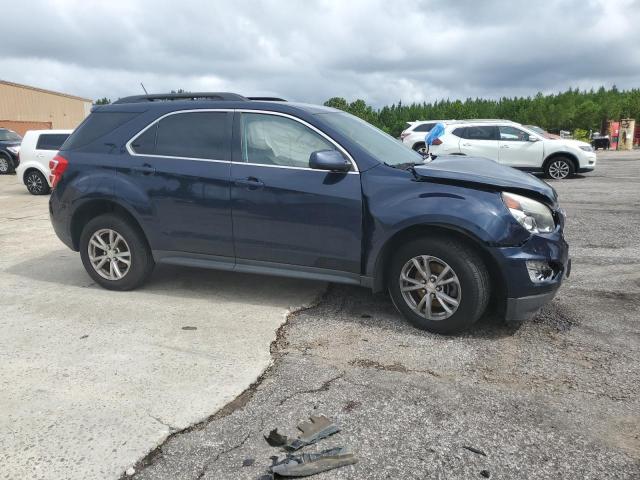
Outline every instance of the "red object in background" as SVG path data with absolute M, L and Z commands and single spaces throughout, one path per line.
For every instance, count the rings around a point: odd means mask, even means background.
M 636 124 L 634 135 L 633 145 L 637 147 L 640 146 L 640 125 Z
M 618 145 L 619 137 L 620 122 L 611 121 L 609 124 L 610 149 L 617 150 Z

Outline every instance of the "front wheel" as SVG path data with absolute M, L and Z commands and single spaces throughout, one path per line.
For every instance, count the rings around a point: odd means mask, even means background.
M 572 161 L 567 158 L 563 157 L 556 157 L 547 162 L 545 169 L 545 173 L 548 178 L 557 179 L 565 179 L 575 174 L 575 169 Z
M 457 241 L 440 238 L 426 238 L 410 242 L 401 247 L 391 259 L 388 282 L 389 291 L 395 307 L 416 327 L 437 333 L 447 334 L 458 333 L 472 326 L 484 312 L 488 304 L 490 293 L 489 274 L 481 258 L 467 246 Z
M 96 283 L 107 289 L 124 291 L 133 289 L 144 283 L 151 273 L 155 264 L 149 247 L 141 231 L 131 223 L 118 215 L 110 214 L 104 214 L 89 221 L 83 230 L 80 239 L 80 252 L 82 261 L 86 270 Z
M 418 142 L 412 147 L 414 151 L 415 151 L 421 154 L 422 155 L 426 155 L 427 153 L 427 148 L 424 142 Z

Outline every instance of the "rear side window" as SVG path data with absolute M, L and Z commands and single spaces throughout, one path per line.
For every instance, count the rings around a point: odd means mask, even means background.
M 414 130 L 414 132 L 429 132 L 433 128 L 435 124 L 433 123 L 428 123 L 426 124 L 422 124 L 417 126 Z
M 498 134 L 496 126 L 476 126 L 474 127 L 467 127 L 466 131 L 465 138 L 475 140 L 498 140 Z
M 62 145 L 66 140 L 69 136 L 69 134 L 41 134 L 38 139 L 36 146 L 36 149 L 41 150 L 59 150 Z
M 79 126 L 63 145 L 65 150 L 69 150 L 85 146 L 97 139 L 105 135 L 138 115 L 138 113 L 116 112 L 94 112 Z
M 227 112 L 191 112 L 170 115 L 159 121 L 157 127 L 154 155 L 221 160 L 230 160 L 231 123 L 229 119 L 231 115 Z M 148 135 L 140 140 L 145 142 L 142 146 L 143 150 L 149 151 L 151 139 L 150 127 L 141 137 Z M 132 144 L 136 153 L 142 153 L 133 146 L 138 140 L 137 138 Z

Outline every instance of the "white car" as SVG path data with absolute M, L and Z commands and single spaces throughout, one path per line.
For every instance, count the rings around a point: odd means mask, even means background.
M 72 132 L 72 130 L 34 130 L 27 131 L 22 140 L 20 151 L 20 164 L 16 170 L 17 178 L 26 185 L 29 192 L 34 195 L 42 195 L 50 193 L 49 164 L 66 139 Z
M 403 131 L 400 136 L 400 140 L 406 145 L 422 154 L 426 153 L 425 137 L 436 124 L 437 123 L 441 123 L 446 124 L 456 120 L 431 120 L 427 121 L 423 121 L 407 122 L 408 128 Z
M 485 157 L 515 168 L 533 172 L 543 172 L 549 177 L 555 179 L 565 179 L 576 173 L 594 171 L 596 164 L 596 154 L 590 144 L 572 139 L 548 139 L 533 130 L 517 123 L 503 120 L 470 120 L 445 122 L 445 134 L 439 138 L 440 142 L 431 146 L 430 152 L 437 155 L 449 154 Z

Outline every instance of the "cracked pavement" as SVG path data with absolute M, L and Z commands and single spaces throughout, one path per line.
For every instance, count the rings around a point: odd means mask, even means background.
M 418 331 L 401 319 L 385 296 L 372 296 L 367 290 L 333 284 L 318 305 L 290 316 L 271 348 L 274 363 L 254 386 L 207 421 L 175 434 L 137 465 L 136 479 L 214 479 L 255 480 L 266 471 L 271 456 L 282 452 L 269 446 L 262 437 L 277 426 L 282 434 L 295 435 L 295 424 L 313 414 L 325 414 L 342 426 L 342 431 L 304 450 L 315 451 L 336 446 L 351 446 L 360 463 L 312 477 L 319 479 L 417 479 L 524 478 L 549 479 L 636 479 L 640 477 L 640 251 L 640 153 L 600 153 L 597 172 L 568 181 L 553 183 L 568 214 L 567 234 L 574 262 L 572 275 L 554 301 L 533 320 L 518 326 L 506 326 L 489 314 L 470 333 L 452 338 Z M 253 465 L 243 466 L 244 459 L 255 459 Z

